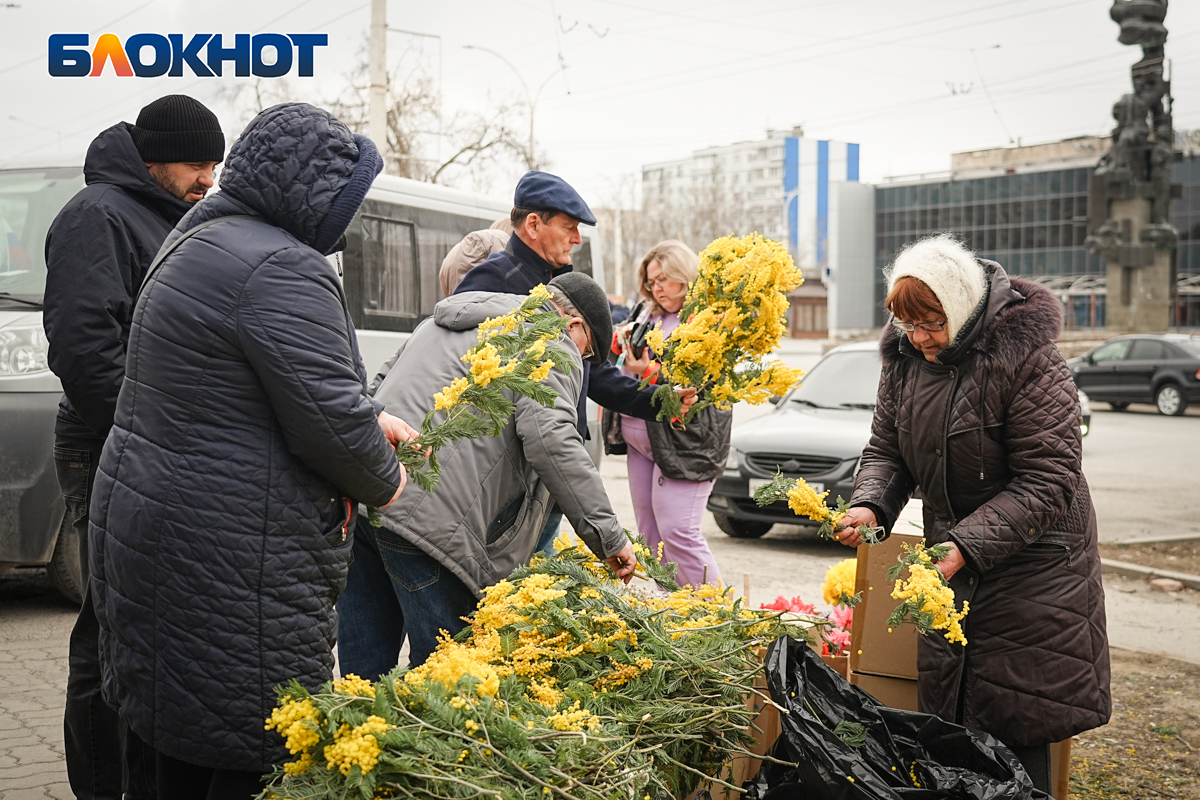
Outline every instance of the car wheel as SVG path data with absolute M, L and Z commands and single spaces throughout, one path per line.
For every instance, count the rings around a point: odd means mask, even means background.
M 1187 405 L 1179 388 L 1173 384 L 1164 384 L 1158 391 L 1155 398 L 1155 404 L 1162 415 L 1174 416 L 1182 415 L 1186 409 Z
M 765 522 L 741 520 L 722 514 L 714 513 L 713 515 L 718 527 L 729 536 L 736 538 L 760 538 L 772 529 L 773 524 Z
M 73 603 L 81 604 L 83 597 L 83 584 L 81 572 L 80 541 L 74 527 L 64 514 L 51 560 L 47 567 L 47 571 L 52 583 L 61 594 Z
M 1128 409 L 1129 403 L 1127 402 L 1111 402 L 1109 403 L 1111 411 L 1122 412 Z

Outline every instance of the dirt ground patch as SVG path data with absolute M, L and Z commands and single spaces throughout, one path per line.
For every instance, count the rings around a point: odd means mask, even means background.
M 1111 651 L 1114 711 L 1108 725 L 1075 737 L 1072 755 L 1071 798 L 1113 798 L 1200 798 L 1200 720 L 1200 666 L 1153 655 L 1117 650 Z
M 1184 542 L 1163 542 L 1125 545 L 1119 544 L 1100 544 L 1101 557 L 1119 560 L 1144 566 L 1196 575 L 1200 575 L 1200 541 L 1188 541 Z

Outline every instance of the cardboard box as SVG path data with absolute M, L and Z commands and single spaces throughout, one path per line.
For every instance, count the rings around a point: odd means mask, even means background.
M 849 664 L 851 672 L 913 680 L 917 678 L 917 630 L 911 623 L 893 627 L 890 633 L 887 621 L 898 603 L 890 597 L 894 584 L 886 579 L 887 572 L 897 563 L 904 544 L 914 545 L 924 539 L 919 535 L 893 533 L 889 538 L 877 545 L 862 545 L 858 548 L 855 591 L 861 594 L 861 602 L 856 606 L 853 622 Z
M 913 679 L 900 678 L 859 673 L 851 670 L 849 682 L 869 694 L 882 704 L 894 708 L 913 711 L 917 711 L 917 681 Z

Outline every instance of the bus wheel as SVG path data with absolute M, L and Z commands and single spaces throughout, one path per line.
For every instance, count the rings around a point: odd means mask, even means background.
M 64 514 L 54 551 L 50 562 L 47 567 L 48 574 L 55 588 L 65 597 L 73 603 L 82 604 L 83 594 L 83 584 L 81 572 L 81 559 L 79 538 L 69 518 Z

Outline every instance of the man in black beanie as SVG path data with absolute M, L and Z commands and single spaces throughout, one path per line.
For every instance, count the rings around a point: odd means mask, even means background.
M 68 518 L 60 533 L 79 554 L 78 572 L 66 577 L 74 586 L 67 589 L 82 598 L 82 607 L 71 637 L 64 727 L 68 777 L 75 796 L 81 800 L 155 797 L 154 754 L 123 724 L 101 696 L 97 620 L 89 591 L 88 507 L 101 450 L 111 427 L 123 378 L 133 308 L 144 274 L 165 238 L 184 214 L 212 188 L 215 166 L 223 159 L 225 142 L 217 117 L 201 103 L 185 95 L 168 95 L 142 108 L 134 125 L 122 122 L 100 133 L 88 148 L 84 166 L 86 186 L 59 213 L 46 237 L 47 280 L 44 315 L 51 367 L 65 389 L 56 421 L 54 459 Z

